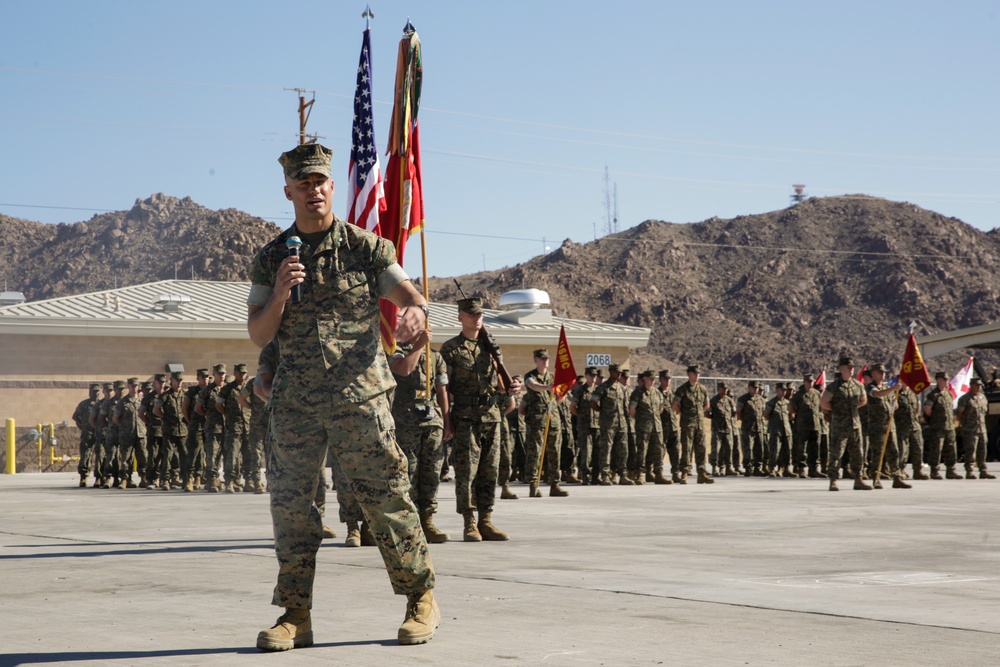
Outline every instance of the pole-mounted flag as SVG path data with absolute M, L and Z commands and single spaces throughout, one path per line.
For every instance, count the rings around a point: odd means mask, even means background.
M 369 231 L 378 232 L 379 214 L 387 208 L 375 139 L 372 105 L 372 73 L 370 57 L 370 29 L 366 28 L 363 34 L 363 43 L 358 67 L 349 169 L 347 200 L 348 204 L 347 221 Z
M 916 342 L 914 335 L 910 333 L 908 337 L 907 344 L 899 376 L 899 380 L 911 389 L 915 394 L 919 394 L 929 386 L 931 379 Z
M 560 397 L 564 395 L 572 388 L 576 381 L 577 376 L 565 331 L 564 326 L 561 326 L 559 339 L 556 356 L 556 365 L 553 382 L 554 387 L 553 390 L 556 395 Z

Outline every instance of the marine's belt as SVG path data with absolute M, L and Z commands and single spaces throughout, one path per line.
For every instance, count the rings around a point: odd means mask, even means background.
M 493 402 L 493 395 L 479 396 L 470 396 L 454 395 L 452 403 L 454 407 L 471 407 L 483 405 L 487 405 Z

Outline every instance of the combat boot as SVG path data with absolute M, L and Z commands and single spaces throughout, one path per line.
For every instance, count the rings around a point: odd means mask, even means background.
M 467 542 L 481 542 L 483 538 L 478 529 L 476 523 L 475 514 L 475 510 L 468 510 L 463 513 L 464 524 L 463 533 L 463 540 Z
M 680 476 L 678 472 L 672 472 L 671 478 L 673 483 L 681 484 Z
M 901 476 L 896 476 L 893 480 L 892 488 L 897 489 L 909 489 L 913 487 L 910 484 L 906 483 Z
M 258 494 L 262 494 L 266 493 L 266 483 L 262 480 L 256 480 L 255 493 Z
M 361 547 L 361 535 L 359 526 L 357 521 L 347 521 L 347 534 L 345 538 L 345 546 L 352 547 Z
M 873 480 L 871 489 L 878 490 L 884 489 L 881 483 L 881 479 L 878 477 L 874 477 Z
M 677 483 L 681 485 L 687 485 L 687 473 L 685 472 L 681 472 L 678 476 Z
M 138 486 L 140 488 L 146 488 L 150 485 L 149 484 L 147 480 L 146 477 L 142 476 L 141 475 L 140 480 Z
M 162 481 L 160 485 L 160 489 L 164 491 L 168 491 L 171 489 L 171 485 L 169 481 L 165 480 L 163 481 Z
M 581 484 L 582 480 L 574 475 L 571 471 L 564 471 L 562 475 L 562 482 L 570 484 Z
M 656 478 L 653 471 L 647 469 L 645 472 L 645 482 L 650 483 L 656 483 Z M 662 470 L 660 474 L 662 477 Z
M 965 475 L 965 479 L 977 479 L 977 477 L 975 473 L 970 469 L 969 471 L 968 469 Z
M 697 484 L 713 484 L 715 481 L 713 477 L 709 476 L 708 472 L 704 470 L 698 470 Z
M 421 514 L 421 525 L 427 541 L 431 543 L 442 543 L 447 542 L 449 538 L 448 534 L 441 531 L 434 525 L 432 518 L 434 512 L 426 512 Z
M 955 471 L 953 468 L 949 467 L 945 475 L 946 479 L 963 479 L 963 476 Z
M 871 490 L 874 488 L 865 483 L 863 479 L 861 474 L 855 475 L 853 490 Z
M 930 479 L 935 480 L 942 480 L 943 478 L 940 472 L 937 468 L 931 468 Z
M 206 492 L 216 493 L 220 492 L 220 490 L 216 480 L 210 479 L 206 485 Z
M 628 471 L 621 471 L 618 481 L 618 485 L 635 485 L 635 483 L 629 476 Z
M 829 491 L 839 491 L 838 485 L 837 484 L 837 480 L 833 478 L 832 477 L 829 481 Z
M 529 483 L 529 497 L 535 498 L 543 496 L 538 488 L 539 484 L 537 482 Z
M 737 475 L 737 473 L 731 466 L 727 465 L 725 468 L 724 472 L 724 476 L 733 476 Z
M 927 480 L 931 478 L 928 475 L 918 468 L 913 471 L 912 479 L 917 480 Z
M 311 617 L 308 609 L 298 609 L 288 608 L 282 616 L 278 618 L 274 626 L 259 633 L 256 644 L 257 648 L 266 651 L 282 651 L 291 649 L 311 646 L 313 642 L 313 635 L 311 627 Z
M 518 499 L 518 496 L 514 493 L 513 493 L 508 484 L 503 484 L 501 491 L 501 499 Z
M 664 485 L 668 485 L 673 484 L 671 480 L 664 477 L 662 470 L 657 470 L 652 481 L 656 484 Z
M 550 486 L 549 495 L 551 497 L 566 497 L 569 495 L 568 492 L 561 488 L 558 483 L 554 483 Z
M 489 510 L 480 512 L 480 517 L 478 523 L 478 530 L 483 540 L 492 541 L 505 541 L 509 540 L 509 535 L 495 527 L 491 521 L 492 511 Z
M 87 486 L 87 476 L 82 476 L 81 474 L 81 478 L 78 484 L 79 488 L 86 488 Z
M 980 470 L 979 478 L 982 479 L 996 479 L 996 476 L 993 475 L 987 472 L 988 471 L 984 468 Z
M 121 490 L 125 490 L 127 487 L 127 482 L 125 478 L 121 478 L 118 482 L 116 486 L 116 488 L 120 489 Z
M 602 486 L 608 486 L 613 485 L 613 481 L 609 477 L 609 475 L 601 473 L 598 484 Z
M 192 478 L 188 477 L 184 484 L 183 488 L 184 492 L 194 492 L 194 484 Z
M 637 469 L 632 471 L 631 475 L 631 479 L 633 480 L 636 485 L 645 485 L 645 480 L 640 470 Z
M 336 537 L 336 533 L 335 530 L 328 526 L 324 523 L 322 527 L 323 534 L 323 538 L 327 539 Z
M 362 521 L 360 525 L 360 543 L 362 547 L 373 547 L 377 545 L 369 526 L 366 521 Z
M 227 482 L 223 490 L 227 493 L 234 493 L 236 490 L 234 484 L 231 482 Z
M 425 643 L 433 638 L 441 619 L 439 610 L 431 590 L 420 593 L 415 593 L 407 596 L 408 600 L 405 619 L 398 631 L 398 640 L 400 644 L 408 645 Z
M 817 469 L 815 465 L 809 466 L 807 474 L 809 478 L 821 478 L 824 476 Z

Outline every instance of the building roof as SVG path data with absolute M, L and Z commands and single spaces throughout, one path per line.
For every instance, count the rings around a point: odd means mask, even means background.
M 193 338 L 247 338 L 246 315 L 250 283 L 191 280 L 166 280 L 140 285 L 0 307 L 0 334 Z M 502 343 L 533 345 L 554 345 L 560 326 L 564 326 L 570 341 L 585 344 L 643 347 L 648 344 L 650 330 L 645 328 L 552 317 L 549 311 L 507 311 L 485 310 L 484 325 Z M 431 326 L 440 342 L 460 332 L 457 316 L 457 305 L 432 302 L 429 306 Z
M 924 358 L 929 358 L 941 355 L 955 350 L 967 348 L 978 349 L 995 349 L 1000 348 L 1000 321 L 988 324 L 949 331 L 922 337 L 916 339 L 918 345 Z

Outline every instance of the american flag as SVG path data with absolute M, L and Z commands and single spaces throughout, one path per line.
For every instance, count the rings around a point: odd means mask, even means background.
M 348 202 L 347 221 L 371 232 L 378 227 L 379 212 L 387 209 L 375 140 L 372 109 L 370 47 L 370 29 L 365 29 L 363 36 L 363 43 L 358 67 L 351 152 L 350 157 L 347 198 Z

